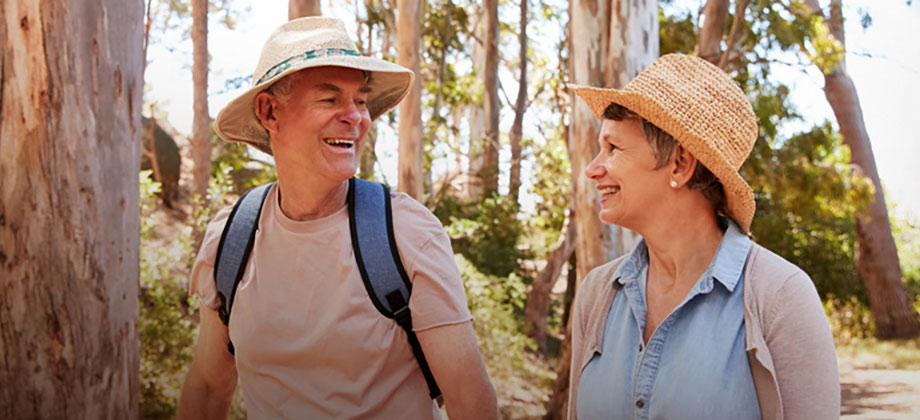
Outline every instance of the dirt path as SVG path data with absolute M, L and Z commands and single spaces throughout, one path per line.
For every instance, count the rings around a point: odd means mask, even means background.
M 854 359 L 842 358 L 839 361 L 842 395 L 841 418 L 850 419 L 920 419 L 920 370 L 878 369 L 867 368 Z

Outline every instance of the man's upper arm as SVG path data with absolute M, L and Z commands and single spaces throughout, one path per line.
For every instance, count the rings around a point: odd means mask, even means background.
M 812 282 L 804 272 L 799 271 L 788 279 L 773 300 L 773 306 L 768 314 L 764 332 L 768 348 L 772 357 L 781 395 L 784 417 L 792 419 L 804 418 L 815 419 L 840 417 L 840 389 L 836 353 L 832 336 L 825 312 Z
M 234 358 L 227 349 L 228 338 L 228 328 L 220 320 L 216 312 L 203 306 L 200 311 L 199 336 L 193 361 L 183 387 L 179 410 L 179 418 L 226 418 L 230 403 L 237 384 L 237 372 Z
M 468 419 L 486 419 L 497 418 L 498 413 L 495 393 L 487 374 L 479 352 L 475 334 L 470 321 L 455 324 L 445 325 L 417 332 L 417 337 L 434 376 L 442 392 L 448 413 L 451 418 Z

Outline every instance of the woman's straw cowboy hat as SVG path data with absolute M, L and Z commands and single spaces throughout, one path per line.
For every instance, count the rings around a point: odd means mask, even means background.
M 749 231 L 755 210 L 754 194 L 749 186 L 737 172 L 750 153 L 758 135 L 757 119 L 751 105 L 738 85 L 725 73 L 717 67 L 698 57 L 680 54 L 669 54 L 661 57 L 634 79 L 622 90 L 568 85 L 586 103 L 598 118 L 602 118 L 604 110 L 612 103 L 626 107 L 674 137 L 679 144 L 689 151 L 719 179 L 724 188 L 728 213 L 744 232 Z
M 315 17 L 306 17 L 287 22 L 274 31 L 266 42 L 252 79 L 252 88 L 233 100 L 220 111 L 214 124 L 215 131 L 223 140 L 247 143 L 267 153 L 272 154 L 268 133 L 261 124 L 254 111 L 254 99 L 256 95 L 287 75 L 303 69 L 322 66 L 338 66 L 356 69 L 368 72 L 370 93 L 367 101 L 367 105 L 371 118 L 375 119 L 395 106 L 406 96 L 415 77 L 412 71 L 394 63 L 361 55 L 350 38 L 342 21 L 333 18 Z

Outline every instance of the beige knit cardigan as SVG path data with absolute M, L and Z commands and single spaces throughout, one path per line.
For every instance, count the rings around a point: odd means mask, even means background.
M 805 272 L 767 249 L 752 242 L 745 265 L 744 289 L 746 349 L 763 419 L 823 419 L 838 418 L 840 413 L 840 388 L 835 348 L 827 319 L 813 283 Z M 568 419 L 577 419 L 576 405 L 579 381 L 582 371 L 595 352 L 601 353 L 606 319 L 618 286 L 612 277 L 627 255 L 591 270 L 580 287 L 573 308 L 572 331 L 572 357 L 568 411 Z

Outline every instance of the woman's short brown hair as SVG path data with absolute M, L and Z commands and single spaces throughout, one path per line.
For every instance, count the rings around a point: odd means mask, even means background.
M 603 118 L 618 121 L 626 119 L 633 119 L 641 122 L 644 134 L 656 158 L 656 169 L 663 167 L 673 159 L 675 152 L 679 146 L 676 140 L 669 134 L 632 111 L 618 104 L 612 103 L 604 110 Z M 700 190 L 703 195 L 713 206 L 717 215 L 727 215 L 726 198 L 723 185 L 705 165 L 698 161 L 691 179 L 688 182 L 688 186 L 692 189 Z

